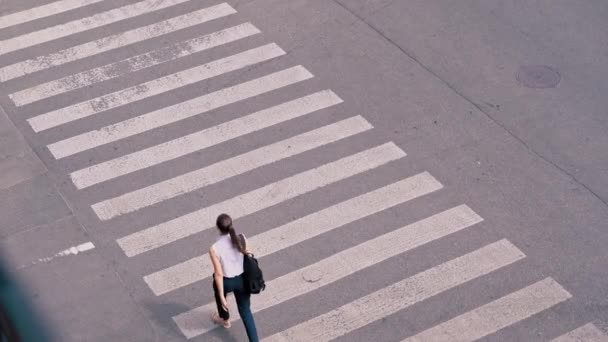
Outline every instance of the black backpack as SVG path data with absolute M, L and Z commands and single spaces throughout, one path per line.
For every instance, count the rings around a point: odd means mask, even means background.
M 244 254 L 243 264 L 244 272 L 243 276 L 245 288 L 247 289 L 249 293 L 258 294 L 265 289 L 265 282 L 263 277 L 263 273 L 258 264 L 257 260 L 253 254 Z M 244 240 L 244 236 L 240 234 L 241 241 L 244 247 L 245 245 Z
M 262 271 L 259 267 L 257 259 L 255 258 L 253 254 L 246 254 L 243 261 L 244 269 L 244 279 L 245 287 L 250 293 L 254 294 L 258 294 L 265 289 L 265 283 Z

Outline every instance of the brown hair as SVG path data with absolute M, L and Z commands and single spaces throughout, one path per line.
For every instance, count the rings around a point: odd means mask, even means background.
M 226 214 L 222 213 L 218 217 L 216 221 L 216 225 L 222 234 L 229 234 L 232 243 L 234 247 L 240 251 L 241 253 L 245 254 L 245 249 L 242 245 L 232 224 L 232 220 L 230 216 Z

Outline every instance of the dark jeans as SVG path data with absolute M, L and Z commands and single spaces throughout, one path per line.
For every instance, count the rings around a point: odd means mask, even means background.
M 229 278 L 224 277 L 223 280 L 224 294 L 226 295 L 231 292 L 234 292 L 239 314 L 244 324 L 250 342 L 258 342 L 259 340 L 255 323 L 250 307 L 250 293 L 245 289 L 242 275 L 238 275 L 240 276 Z M 214 294 L 219 316 L 226 321 L 230 316 L 228 311 L 224 310 L 221 303 L 220 296 L 214 279 L 213 284 Z

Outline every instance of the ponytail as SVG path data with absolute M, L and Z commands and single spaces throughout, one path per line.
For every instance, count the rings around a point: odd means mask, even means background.
M 237 235 L 237 234 L 233 226 L 231 224 L 229 227 L 229 233 L 231 241 L 234 247 L 239 250 L 242 254 L 246 254 L 246 251 Z

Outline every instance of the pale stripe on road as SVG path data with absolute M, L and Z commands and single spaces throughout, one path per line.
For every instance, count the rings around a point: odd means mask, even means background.
M 103 1 L 104 0 L 64 0 L 60 1 L 56 1 L 51 3 L 10 14 L 0 17 L 0 29 L 28 22 L 54 15 Z
M 422 272 L 321 315 L 269 337 L 263 341 L 329 341 L 447 290 L 524 258 L 524 254 L 506 240 L 502 240 Z M 472 218 L 461 217 L 453 221 L 445 212 L 349 249 L 315 264 L 268 282 L 267 290 L 252 298 L 254 311 L 260 311 L 332 283 L 355 272 L 374 265 L 377 259 L 381 261 L 468 227 L 470 223 L 476 222 L 474 213 Z M 177 316 L 173 318 L 184 335 L 189 338 L 199 335 L 217 327 L 205 320 L 215 308 L 213 302 L 209 304 Z M 319 280 L 312 282 L 302 279 L 306 274 Z M 372 248 L 368 243 L 382 241 L 386 246 L 378 244 Z M 447 221 L 434 223 L 440 217 Z M 440 228 L 436 231 L 433 224 L 439 224 Z M 405 243 L 404 249 L 397 243 Z M 236 306 L 230 301 L 229 305 Z
M 336 94 L 329 90 L 325 90 L 303 97 L 236 119 L 154 146 L 70 173 L 70 177 L 79 190 L 96 184 L 183 156 L 256 131 L 341 103 L 343 101 Z M 101 219 L 105 219 L 141 208 L 136 201 L 129 204 L 123 202 L 120 209 L 118 207 L 95 210 Z
M 46 69 L 122 47 L 203 23 L 232 14 L 237 12 L 231 7 L 226 3 L 203 9 L 170 19 L 82 44 L 57 52 L 22 61 L 5 67 L 0 68 L 0 81 L 5 81 Z M 222 31 L 194 40 L 199 44 L 190 44 L 184 42 L 150 53 L 130 58 L 126 61 L 111 64 L 115 68 L 112 69 L 108 66 L 97 68 L 43 84 L 11 95 L 17 106 L 32 102 L 118 76 L 126 69 L 130 70 L 143 67 L 127 61 L 141 60 L 143 55 L 150 57 L 162 51 L 171 51 L 176 50 L 174 54 L 164 54 L 176 59 L 175 55 L 194 53 L 186 51 L 185 47 L 208 46 L 200 43 L 202 39 L 213 37 L 213 41 L 226 41 L 226 37 L 218 37 Z M 237 31 L 243 37 L 261 32 L 250 24 L 243 24 Z M 235 27 L 223 31 L 235 31 Z M 122 68 L 116 68 L 119 63 Z M 129 64 L 129 69 L 123 66 Z
M 267 342 L 276 341 L 307 341 L 323 342 L 329 341 L 411 306 L 471 280 L 490 273 L 524 258 L 525 254 L 506 240 L 501 240 L 475 251 L 422 272 L 321 315 L 262 340 Z
M 442 185 L 427 172 L 416 175 L 331 206 L 255 236 L 248 239 L 248 243 L 254 247 L 255 255 L 259 258 L 269 255 L 299 243 L 387 209 L 441 189 Z M 208 254 L 204 254 L 146 276 L 143 278 L 154 293 L 160 295 L 205 279 L 214 272 Z M 471 222 L 482 218 L 468 213 L 466 207 L 458 208 L 460 213 L 471 218 Z M 457 215 L 456 210 L 450 214 Z
M 270 184 L 233 198 L 160 224 L 118 239 L 118 243 L 127 256 L 131 257 L 154 249 L 208 229 L 212 228 L 219 212 L 228 212 L 236 219 L 256 212 L 347 178 L 373 169 L 405 156 L 404 152 L 393 143 L 387 143 L 306 171 Z
M 478 215 L 465 205 L 461 205 L 378 237 L 337 253 L 316 263 L 267 282 L 267 291 L 252 297 L 252 308 L 256 312 L 272 307 L 299 296 L 306 294 L 337 281 L 357 272 L 373 266 L 395 256 L 454 233 L 476 224 L 482 220 Z M 209 319 L 211 313 L 217 309 L 213 302 L 173 317 L 177 325 L 185 336 L 189 338 L 208 332 L 216 327 Z M 234 302 L 230 301 L 230 312 L 236 312 Z M 307 281 L 302 278 L 313 278 L 317 281 Z
M 92 205 L 93 209 L 100 219 L 105 220 L 149 206 L 163 201 L 204 187 L 281 160 L 351 136 L 373 128 L 370 124 L 360 116 L 349 119 L 308 132 L 299 135 L 216 163 L 211 165 L 135 191 Z
M 120 21 L 162 9 L 189 1 L 190 0 L 166 0 L 162 1 L 154 0 L 146 0 L 118 8 L 117 8 L 88 17 L 22 35 L 1 41 L 0 42 L 0 55 L 40 44 L 71 35 L 107 25 Z
M 552 342 L 608 342 L 608 335 L 591 323 L 589 323 L 578 328 L 559 337 L 552 340 Z
M 402 341 L 404 342 L 453 341 L 465 342 L 475 341 L 543 311 L 572 297 L 570 294 L 551 278 L 545 279 L 456 317 Z
M 93 131 L 88 132 L 48 145 L 50 151 L 56 159 L 62 158 L 135 135 L 216 109 L 221 107 L 312 78 L 312 74 L 302 66 L 296 66 L 230 87 L 145 114 Z
M 81 189 L 173 159 L 177 158 L 262 129 L 341 103 L 343 101 L 336 94 L 329 90 L 325 90 L 247 115 L 185 136 L 95 165 L 71 173 L 70 177 L 77 188 Z M 109 213 L 103 213 L 99 212 L 100 218 L 107 218 Z
M 108 94 L 50 112 L 28 119 L 30 126 L 37 132 L 55 127 L 82 118 L 98 114 L 102 112 L 156 95 L 160 94 L 191 84 L 214 77 L 284 55 L 286 53 L 277 45 L 273 43 L 249 50 L 175 73 Z

